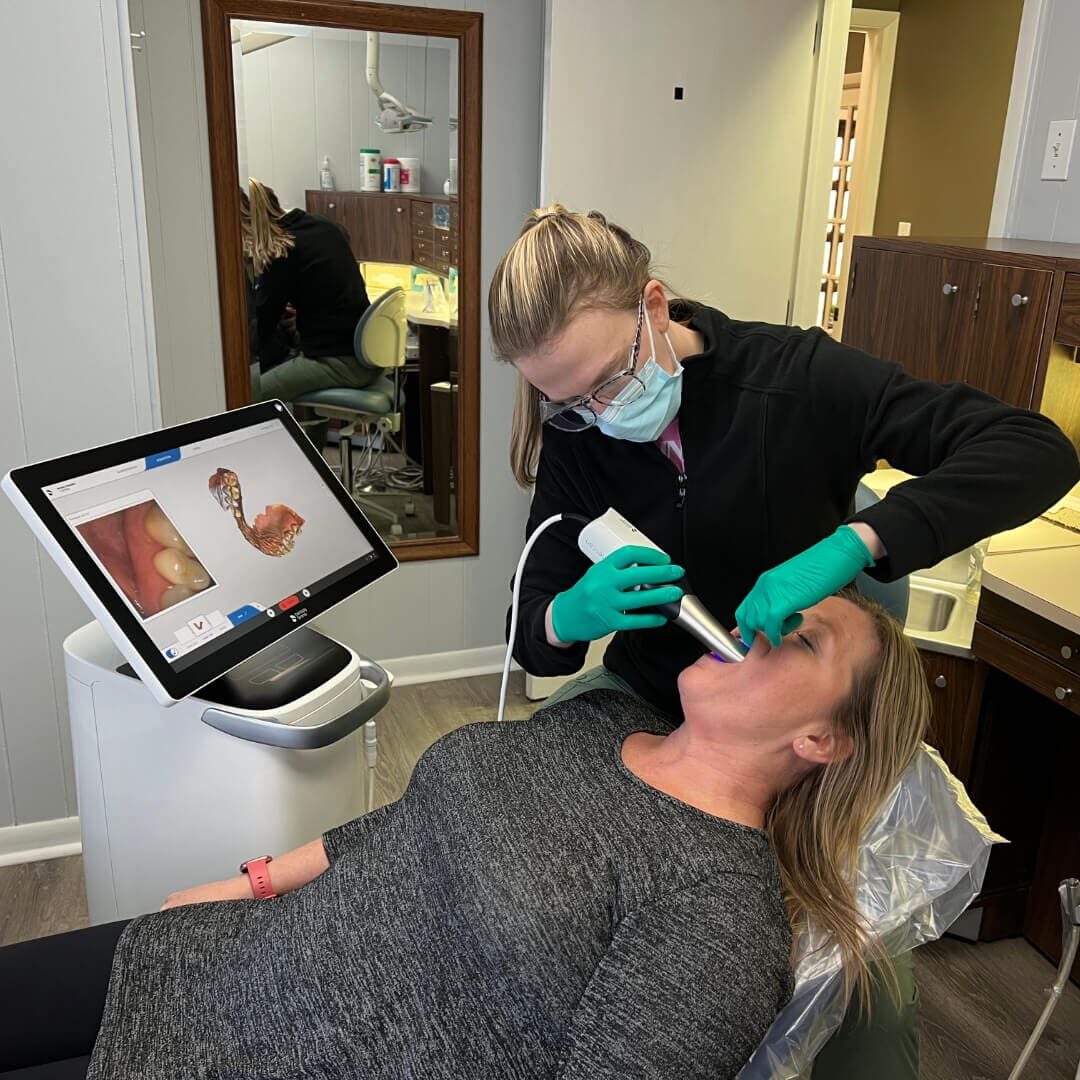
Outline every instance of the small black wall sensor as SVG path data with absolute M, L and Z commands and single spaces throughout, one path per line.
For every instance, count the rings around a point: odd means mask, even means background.
M 674 86 L 674 100 L 679 101 L 683 100 L 684 96 L 684 88 L 681 86 Z

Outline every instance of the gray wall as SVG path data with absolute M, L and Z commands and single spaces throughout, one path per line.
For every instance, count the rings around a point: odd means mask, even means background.
M 131 29 L 148 31 L 134 60 L 139 102 L 138 139 L 125 104 L 131 76 L 124 77 L 128 28 L 113 0 L 39 0 L 5 6 L 0 48 L 0 99 L 23 103 L 7 116 L 0 164 L 0 470 L 210 413 L 224 408 L 198 0 L 130 0 Z M 481 557 L 408 564 L 324 619 L 324 628 L 378 658 L 490 647 L 501 642 L 508 583 L 521 543 L 528 502 L 512 481 L 506 458 L 515 375 L 491 360 L 486 320 L 482 331 Z M 6 501 L 0 498 L 0 587 L 9 615 L 0 625 L 0 826 L 64 818 L 77 812 L 64 690 L 62 640 L 89 615 Z M 485 12 L 482 288 L 537 197 L 543 0 L 469 0 L 456 6 Z M 144 323 L 144 291 L 153 282 L 153 328 Z M 140 140 L 147 199 L 144 219 L 138 165 Z
M 1044 0 L 1034 66 L 1028 89 L 1027 108 L 1005 228 L 1006 236 L 1076 243 L 1080 241 L 1080 145 L 1074 145 L 1069 179 L 1065 181 L 1045 181 L 1040 178 L 1048 128 L 1051 121 L 1080 117 L 1080 4 L 1075 0 Z
M 305 206 L 305 189 L 318 188 L 323 157 L 328 155 L 338 190 L 361 189 L 360 147 L 380 148 L 384 157 L 418 156 L 422 164 L 422 191 L 441 195 L 444 181 L 448 178 L 451 137 L 449 128 L 451 48 L 456 52 L 457 41 L 435 38 L 417 40 L 430 44 L 409 45 L 381 42 L 379 74 L 386 90 L 434 120 L 431 126 L 420 132 L 401 135 L 383 135 L 374 123 L 378 105 L 366 82 L 366 33 L 316 28 L 313 32 L 251 52 L 242 58 L 243 87 L 236 100 L 241 184 L 251 175 L 272 186 L 285 206 Z
M 129 128 L 126 18 L 119 16 L 114 0 L 37 0 L 27 4 L 4 4 L 0 46 L 0 100 L 6 102 L 0 180 L 0 471 L 150 429 L 156 421 L 144 306 L 145 232 L 140 221 L 141 197 L 132 163 L 133 131 Z M 67 817 L 76 812 L 62 661 L 62 640 L 72 629 L 88 621 L 89 614 L 6 500 L 0 496 L 0 588 L 5 614 L 0 623 L 0 827 Z

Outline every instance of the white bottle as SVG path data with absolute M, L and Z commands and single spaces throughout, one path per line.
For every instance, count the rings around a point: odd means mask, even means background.
M 323 191 L 331 191 L 335 190 L 335 184 L 328 156 L 324 156 L 320 176 L 320 186 Z
M 382 165 L 380 151 L 376 148 L 362 148 L 360 152 L 361 158 L 361 191 L 377 192 L 382 190 Z

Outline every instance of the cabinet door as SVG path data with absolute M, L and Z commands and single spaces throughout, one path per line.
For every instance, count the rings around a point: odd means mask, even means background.
M 387 195 L 374 194 L 370 195 L 357 194 L 349 199 L 346 208 L 346 227 L 351 239 L 353 250 L 358 260 L 409 263 L 411 256 L 411 237 L 408 199 Z
M 316 191 L 308 190 L 306 194 L 306 208 L 308 212 L 318 214 L 327 218 L 344 227 L 346 226 L 345 201 L 348 197 L 342 193 L 330 191 Z
M 971 775 L 983 683 L 985 679 L 985 667 L 973 660 L 922 650 L 921 655 L 931 693 L 932 711 L 931 726 L 926 740 L 937 749 L 948 766 L 961 782 L 968 784 Z
M 970 332 L 978 275 L 978 263 L 915 253 L 866 248 L 855 252 L 843 331 L 843 341 L 881 358 L 897 362 L 914 377 L 946 383 L 962 378 L 971 336 Z
M 1031 408 L 1040 345 L 1047 313 L 1053 272 L 998 265 L 983 264 L 981 268 L 973 342 L 964 374 L 964 381 L 1009 403 Z

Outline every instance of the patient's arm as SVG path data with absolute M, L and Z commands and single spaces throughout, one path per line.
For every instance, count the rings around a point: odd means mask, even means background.
M 726 875 L 664 897 L 624 918 L 579 1003 L 558 1074 L 559 1080 L 614 1080 L 631 1076 L 663 1077 L 667 1080 L 734 1078 L 760 1042 L 788 992 L 786 929 L 776 924 L 757 879 Z
M 305 885 L 330 867 L 322 840 L 318 838 L 283 855 L 274 857 L 268 868 L 272 889 L 279 895 L 295 890 Z M 173 893 L 166 900 L 161 910 L 188 904 L 228 900 L 251 899 L 253 895 L 247 875 L 238 874 L 233 877 Z

